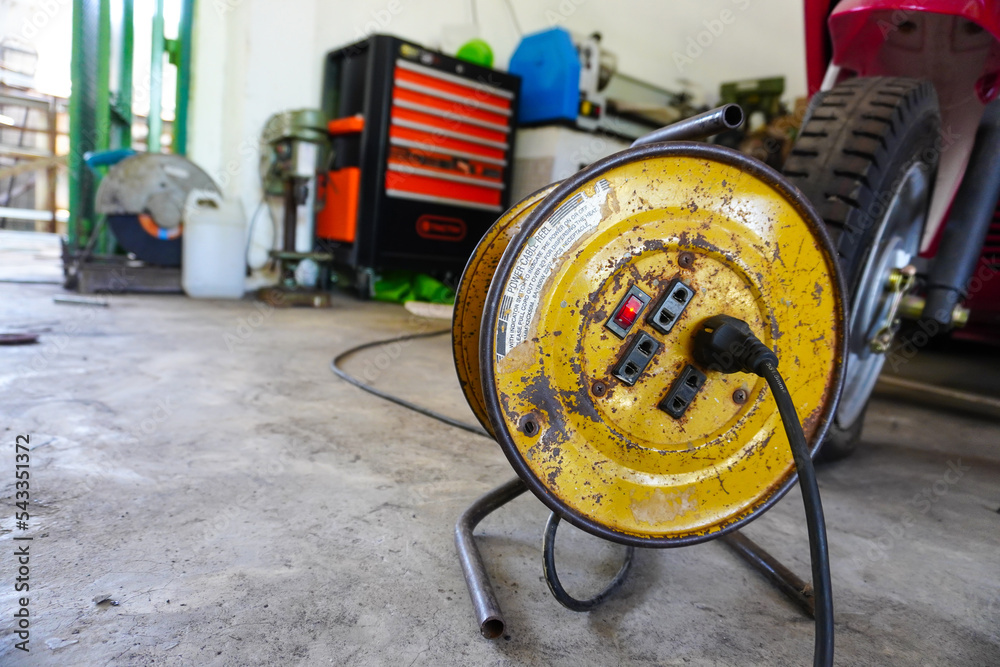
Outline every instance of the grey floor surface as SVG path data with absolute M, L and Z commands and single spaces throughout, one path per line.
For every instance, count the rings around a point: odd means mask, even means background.
M 178 296 L 113 296 L 107 308 L 54 304 L 58 285 L 0 284 L 0 331 L 40 331 L 39 345 L 0 348 L 0 572 L 0 665 L 811 665 L 813 624 L 718 542 L 668 551 L 639 551 L 633 575 L 620 593 L 595 612 L 577 615 L 558 606 L 541 579 L 540 534 L 547 513 L 534 497 L 524 496 L 483 523 L 480 538 L 508 621 L 508 635 L 493 643 L 478 637 L 452 539 L 453 522 L 470 500 L 513 475 L 496 444 L 385 403 L 335 378 L 327 368 L 332 355 L 356 343 L 448 324 L 414 319 L 399 307 L 338 297 L 328 310 L 268 310 L 252 302 L 195 301 Z M 822 469 L 820 479 L 830 532 L 836 602 L 837 665 L 999 665 L 1000 650 L 1000 426 L 994 421 L 876 399 L 868 413 L 864 447 L 855 457 Z M 462 419 L 472 419 L 456 383 L 447 336 L 364 353 L 349 364 L 380 386 Z M 616 570 L 622 550 L 567 527 L 561 534 L 560 565 L 568 587 L 579 595 L 595 590 Z M 806 576 L 808 555 L 800 497 L 796 490 L 746 531 Z M 31 652 L 14 649 L 14 536 L 31 535 Z M 17 434 L 31 434 L 31 518 L 28 532 L 14 529 L 13 442 Z M 966 363 L 973 376 L 997 365 Z

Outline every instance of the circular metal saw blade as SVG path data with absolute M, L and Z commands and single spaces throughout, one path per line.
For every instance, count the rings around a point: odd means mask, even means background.
M 97 193 L 95 206 L 98 213 L 109 215 L 148 215 L 157 227 L 166 230 L 178 228 L 182 223 L 184 207 L 188 193 L 195 189 L 205 189 L 220 193 L 219 188 L 206 172 L 184 157 L 169 154 L 145 153 L 132 156 L 111 167 L 101 183 Z

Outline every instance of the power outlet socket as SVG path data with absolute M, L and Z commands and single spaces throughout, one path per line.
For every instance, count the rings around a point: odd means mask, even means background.
M 679 319 L 694 296 L 695 290 L 678 279 L 674 279 L 669 285 L 663 295 L 651 310 L 647 322 L 655 329 L 663 334 L 668 334 Z
M 634 385 L 661 346 L 659 342 L 644 331 L 639 331 L 632 340 L 621 357 L 612 370 L 612 374 L 624 383 L 630 386 Z
M 673 418 L 678 419 L 683 416 L 699 391 L 705 383 L 706 375 L 691 365 L 686 365 L 679 375 L 672 384 L 667 394 L 657 406 Z

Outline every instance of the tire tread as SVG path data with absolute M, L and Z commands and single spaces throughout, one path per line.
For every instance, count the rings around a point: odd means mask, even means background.
M 873 77 L 848 79 L 831 90 L 818 93 L 810 105 L 808 114 L 784 167 L 784 174 L 812 203 L 827 227 L 843 270 L 850 299 L 855 291 L 880 216 L 877 205 L 890 189 L 897 174 L 918 159 L 932 170 L 936 168 L 936 152 L 926 150 L 938 138 L 940 121 L 935 90 L 930 82 L 898 77 Z M 822 461 L 842 458 L 854 451 L 860 436 L 862 416 L 855 423 L 844 425 L 834 421 L 817 458 Z

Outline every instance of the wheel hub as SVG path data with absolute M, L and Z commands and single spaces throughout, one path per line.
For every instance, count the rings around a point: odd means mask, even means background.
M 886 282 L 882 308 L 871 333 L 869 348 L 876 353 L 883 353 L 887 352 L 900 324 L 899 312 L 904 297 L 912 289 L 916 282 L 916 268 L 912 265 L 908 265 L 900 269 L 892 269 Z
M 919 242 L 924 220 L 930 184 L 923 164 L 916 163 L 907 169 L 893 195 L 871 245 L 871 249 L 853 295 L 849 325 L 848 353 L 844 391 L 837 412 L 837 420 L 841 427 L 847 428 L 859 418 L 871 394 L 885 360 L 885 355 L 898 329 L 898 313 L 903 298 L 915 283 L 915 270 L 910 263 L 919 250 Z

